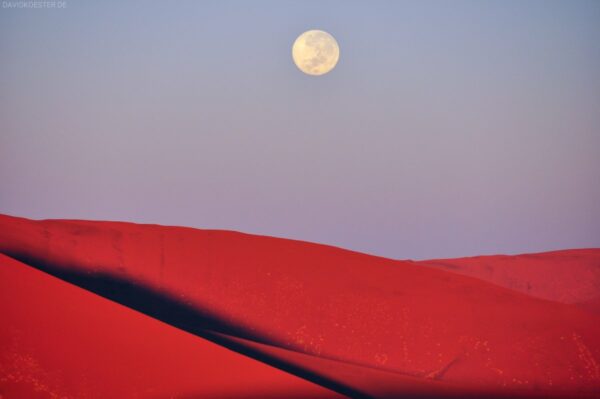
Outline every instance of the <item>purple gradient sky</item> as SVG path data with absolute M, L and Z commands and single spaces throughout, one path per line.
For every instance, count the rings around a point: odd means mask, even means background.
M 66 9 L 0 9 L 0 212 L 28 217 L 106 219 L 226 229 L 315 241 L 394 258 L 432 258 L 600 246 L 600 1 L 452 1 L 376 2 L 326 1 L 154 2 L 68 1 Z M 341 47 L 341 60 L 332 74 L 312 78 L 299 72 L 291 60 L 291 45 L 298 34 L 314 27 L 334 34 Z

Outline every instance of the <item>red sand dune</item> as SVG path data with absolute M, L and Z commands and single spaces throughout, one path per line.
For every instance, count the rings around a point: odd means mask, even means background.
M 565 303 L 583 304 L 600 300 L 600 249 L 582 249 L 557 251 L 537 254 L 527 254 L 516 256 L 481 256 L 466 258 L 434 260 L 421 261 L 423 265 L 442 268 L 457 273 L 474 277 L 539 298 Z
M 110 222 L 62 221 L 34 221 L 0 215 L 0 273 L 0 393 L 5 397 L 72 397 L 211 398 L 338 397 L 334 391 L 353 397 L 395 398 L 400 397 L 596 397 L 600 396 L 600 317 L 589 309 L 597 301 L 600 250 L 575 250 L 544 254 L 418 262 L 390 260 L 322 245 L 231 232 Z

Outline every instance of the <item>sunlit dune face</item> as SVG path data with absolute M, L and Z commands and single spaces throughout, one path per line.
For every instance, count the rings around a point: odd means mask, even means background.
M 339 59 L 340 52 L 338 44 L 334 37 L 328 33 L 320 30 L 310 30 L 302 34 L 295 40 L 292 50 L 292 54 L 294 62 L 301 71 L 309 75 L 317 76 L 325 74 L 331 71 L 336 65 Z

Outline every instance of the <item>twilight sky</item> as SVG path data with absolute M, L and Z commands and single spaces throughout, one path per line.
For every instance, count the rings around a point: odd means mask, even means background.
M 233 230 L 313 241 L 394 258 L 434 258 L 600 246 L 600 1 L 205 1 L 161 2 L 67 1 L 67 9 L 0 9 L 0 213 L 36 218 L 75 218 L 121 220 Z M 322 29 L 334 35 L 342 49 L 339 63 L 331 73 L 317 78 L 304 75 L 292 64 L 291 47 L 298 34 L 310 29 Z

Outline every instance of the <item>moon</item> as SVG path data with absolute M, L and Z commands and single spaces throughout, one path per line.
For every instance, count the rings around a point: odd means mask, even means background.
M 332 35 L 322 30 L 310 30 L 301 34 L 295 41 L 292 48 L 292 55 L 295 65 L 303 72 L 309 75 L 316 76 L 322 75 L 331 71 L 336 65 L 339 59 L 340 53 L 338 43 Z

